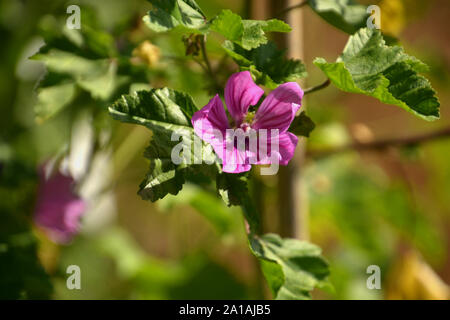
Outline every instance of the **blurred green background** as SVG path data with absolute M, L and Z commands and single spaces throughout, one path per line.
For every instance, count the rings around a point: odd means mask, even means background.
M 0 102 L 0 174 L 0 243 L 7 243 L 15 249 L 7 252 L 0 244 L 0 266 L 2 297 L 13 298 L 49 297 L 59 299 L 248 299 L 271 297 L 261 278 L 258 263 L 249 252 L 239 209 L 226 207 L 221 200 L 189 184 L 179 194 L 154 203 L 143 201 L 135 192 L 148 167 L 142 155 L 150 136 L 144 128 L 114 122 L 106 112 L 107 101 L 96 100 L 85 92 L 79 92 L 64 110 L 46 121 L 36 119 L 33 109 L 38 102 L 34 89 L 45 70 L 40 62 L 28 60 L 43 44 L 43 38 L 53 31 L 57 21 L 67 19 L 66 9 L 69 4 L 80 4 L 82 20 L 111 35 L 123 54 L 132 57 L 134 49 L 147 39 L 161 49 L 155 63 L 144 67 L 150 83 L 137 82 L 114 93 L 110 100 L 139 86 L 167 86 L 191 93 L 199 107 L 209 100 L 206 77 L 195 63 L 184 59 L 184 46 L 179 34 L 152 34 L 140 21 L 150 6 L 145 0 L 56 1 L 52 0 L 0 0 Z M 308 208 L 310 241 L 320 246 L 330 263 L 333 289 L 314 293 L 314 298 L 349 299 L 448 299 L 450 278 L 450 140 L 443 139 L 408 148 L 346 153 L 319 158 L 308 157 L 303 169 L 305 201 Z M 332 87 L 307 97 L 308 113 L 317 125 L 307 142 L 308 150 L 338 146 L 354 141 L 366 142 L 384 138 L 408 136 L 449 126 L 450 41 L 449 26 L 450 2 L 445 0 L 423 1 L 382 1 L 382 25 L 386 32 L 398 37 L 406 50 L 430 66 L 429 78 L 441 101 L 441 120 L 429 123 L 416 118 L 398 108 L 384 105 L 369 97 L 344 93 Z M 79 192 L 89 204 L 81 232 L 71 244 L 59 246 L 47 239 L 43 231 L 31 225 L 37 180 L 36 169 L 39 164 L 57 156 L 66 158 L 67 165 L 82 177 Z M 306 84 L 313 85 L 323 81 L 323 75 L 311 62 L 319 55 L 331 61 L 339 55 L 348 37 L 323 21 L 308 8 L 304 8 L 305 44 L 305 64 L 310 75 Z M 268 176 L 259 180 L 264 187 L 265 226 L 266 231 L 276 231 L 276 177 Z M 248 17 L 251 2 L 242 0 L 197 0 L 209 18 L 225 7 Z M 66 268 L 70 265 L 79 265 L 82 273 L 82 290 L 67 290 L 66 285 Z M 382 290 L 369 290 L 366 286 L 368 265 L 379 265 L 382 271 Z M 220 42 L 214 39 L 207 44 L 215 63 L 219 63 L 221 55 Z M 223 65 L 230 73 L 238 69 L 230 60 Z

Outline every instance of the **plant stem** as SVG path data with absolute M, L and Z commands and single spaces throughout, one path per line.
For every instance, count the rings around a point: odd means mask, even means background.
M 305 240 L 309 239 L 308 224 L 308 212 L 306 204 L 306 199 L 302 187 L 303 181 L 302 172 L 302 168 L 304 161 L 304 147 L 305 141 L 301 140 L 298 144 L 293 158 L 287 166 L 280 166 L 278 174 L 278 225 L 281 237 L 295 238 Z M 271 6 L 272 12 L 290 13 L 286 17 L 288 22 L 292 28 L 292 32 L 288 34 L 276 34 L 274 39 L 279 46 L 287 49 L 287 55 L 289 58 L 304 59 L 304 38 L 303 11 L 291 11 L 293 7 L 297 8 L 307 3 L 293 5 L 295 0 L 271 0 Z M 268 14 L 269 18 L 274 14 Z
M 329 86 L 331 82 L 330 81 L 328 78 L 326 81 L 321 84 L 320 84 L 316 86 L 305 89 L 304 92 L 305 96 L 307 94 L 313 93 L 313 92 L 321 90 Z
M 217 91 L 221 91 L 223 89 L 222 88 L 219 84 L 214 71 L 212 68 L 212 66 L 207 53 L 206 46 L 206 35 L 204 35 L 201 39 L 200 43 L 201 47 L 201 51 L 206 65 L 207 71 L 208 72 L 210 77 L 214 84 L 214 86 Z
M 195 58 L 193 58 L 193 61 L 197 63 L 203 70 L 204 72 L 209 73 L 209 69 L 200 61 Z
M 280 18 L 284 16 L 284 15 L 292 10 L 303 7 L 304 6 L 308 4 L 308 1 L 306 0 L 302 2 L 288 7 L 278 12 L 275 16 L 275 17 Z
M 390 147 L 395 147 L 410 146 L 431 141 L 450 137 L 450 127 L 442 129 L 432 132 L 413 136 L 400 138 L 392 138 L 375 141 L 364 143 L 355 142 L 344 146 L 332 149 L 322 150 L 309 150 L 307 153 L 308 156 L 316 159 L 321 158 L 340 153 L 352 151 L 377 150 L 381 150 Z
M 189 62 L 190 60 L 186 58 L 183 57 L 171 56 L 166 55 L 168 56 L 163 56 L 164 59 L 170 59 L 180 63 L 184 63 L 185 64 Z M 205 72 L 209 73 L 209 71 L 207 67 L 200 61 L 194 57 L 192 60 L 193 61 L 200 66 L 203 70 Z

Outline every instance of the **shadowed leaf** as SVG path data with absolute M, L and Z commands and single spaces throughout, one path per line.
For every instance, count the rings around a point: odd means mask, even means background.
M 307 73 L 304 65 L 301 60 L 291 59 L 286 59 L 284 50 L 278 50 L 274 42 L 269 41 L 268 43 L 262 45 L 255 49 L 249 51 L 230 41 L 225 41 L 223 47 L 226 51 L 240 67 L 241 70 L 249 70 L 255 78 L 257 83 L 266 86 L 271 89 L 275 88 L 280 84 L 287 82 L 294 81 L 306 77 Z
M 283 239 L 274 234 L 267 234 L 260 237 L 251 235 L 249 239 L 251 248 L 253 252 L 260 260 L 263 273 L 267 280 L 274 298 L 282 300 L 302 300 L 311 298 L 310 292 L 315 288 L 329 286 L 327 278 L 329 274 L 328 264 L 321 255 L 321 249 L 313 244 L 307 242 L 294 239 Z

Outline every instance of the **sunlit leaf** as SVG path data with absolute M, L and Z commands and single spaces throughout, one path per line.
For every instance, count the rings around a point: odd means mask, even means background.
M 57 113 L 73 101 L 76 95 L 76 83 L 70 79 L 63 80 L 57 75 L 49 73 L 40 84 L 37 90 L 37 103 L 35 106 L 35 110 L 36 116 L 40 119 L 45 119 L 49 118 Z M 55 83 L 49 78 L 55 78 Z
M 47 119 L 55 115 L 60 111 L 71 104 L 80 92 L 85 91 L 89 93 L 94 100 L 106 101 L 113 98 L 126 84 L 130 84 L 132 76 L 139 79 L 144 72 L 140 68 L 130 69 L 128 60 L 118 59 L 113 38 L 107 33 L 99 30 L 95 30 L 87 25 L 80 30 L 70 30 L 59 25 L 52 25 L 53 32 L 48 31 L 44 32 L 45 45 L 34 55 L 30 59 L 44 62 L 48 72 L 36 89 L 37 93 L 37 103 L 35 107 L 36 116 L 42 120 Z
M 170 89 L 153 89 L 149 91 L 140 91 L 130 95 L 124 95 L 109 108 L 110 113 L 116 120 L 143 125 L 152 131 L 153 135 L 149 145 L 144 154 L 150 161 L 150 169 L 145 179 L 141 184 L 139 193 L 144 199 L 155 201 L 162 198 L 169 193 L 176 194 L 180 191 L 187 177 L 191 175 L 213 175 L 218 166 L 212 165 L 207 165 L 206 162 L 215 164 L 216 158 L 211 146 L 204 144 L 200 141 L 201 152 L 195 152 L 194 139 L 194 132 L 190 122 L 192 115 L 197 109 L 192 99 L 189 95 Z M 182 153 L 179 165 L 172 160 L 172 152 L 179 143 L 188 148 L 189 155 Z M 176 139 L 172 139 L 173 133 L 177 134 Z
M 369 15 L 366 11 L 367 7 L 359 4 L 352 0 L 309 0 L 308 3 L 311 8 L 321 17 L 329 23 L 339 29 L 347 33 L 352 34 L 356 32 L 359 29 L 366 26 L 366 22 Z
M 400 46 L 386 46 L 380 31 L 371 29 L 362 29 L 350 38 L 342 54 L 335 63 L 328 63 L 322 58 L 317 58 L 314 62 L 329 78 L 333 84 L 343 91 L 364 94 L 378 99 L 384 103 L 398 106 L 426 120 L 434 120 L 439 118 L 439 108 L 440 104 L 428 80 L 417 73 L 427 71 L 427 66 L 414 57 L 407 55 Z
M 237 44 L 246 50 L 250 50 L 259 47 L 259 46 L 268 42 L 266 35 L 269 32 L 290 32 L 291 30 L 290 26 L 280 20 L 274 19 L 265 21 L 257 20 L 244 20 L 238 15 L 228 10 L 223 10 L 220 14 L 211 21 L 211 30 L 218 32 L 227 39 Z
M 194 0 L 149 0 L 153 6 L 152 10 L 143 19 L 147 26 L 152 30 L 156 32 L 165 32 L 177 27 L 182 27 L 187 29 L 191 32 L 202 32 L 207 30 L 207 26 L 205 17 L 199 6 L 198 6 Z
M 32 59 L 43 61 L 50 72 L 56 73 L 69 76 L 83 89 L 91 93 L 92 97 L 97 99 L 106 100 L 111 97 L 113 93 L 123 82 L 126 78 L 117 77 L 117 64 L 114 60 L 104 59 L 92 60 L 67 52 L 62 51 L 55 49 L 51 49 L 47 54 L 40 53 L 35 55 Z M 54 113 L 56 110 L 52 110 Z

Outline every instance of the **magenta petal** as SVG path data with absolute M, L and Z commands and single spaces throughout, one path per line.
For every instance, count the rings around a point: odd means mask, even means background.
M 286 132 L 280 134 L 268 137 L 267 141 L 261 141 L 257 142 L 267 145 L 266 149 L 258 148 L 258 160 L 256 164 L 269 164 L 273 163 L 273 157 L 270 155 L 273 149 L 275 159 L 278 159 L 280 165 L 287 165 L 294 155 L 295 149 L 298 143 L 298 137 L 290 132 Z M 278 151 L 274 144 L 277 142 L 276 140 L 278 137 Z
M 283 165 L 287 165 L 294 155 L 295 149 L 298 143 L 298 137 L 292 133 L 290 132 L 286 132 L 279 135 L 279 144 L 280 164 Z
M 82 215 L 86 208 L 84 201 L 80 200 L 75 200 L 70 203 L 66 206 L 64 220 L 64 224 L 67 230 L 71 230 L 75 233 L 79 231 L 78 230 L 80 226 L 80 219 Z
M 241 124 L 247 113 L 249 106 L 256 105 L 264 93 L 264 91 L 254 83 L 249 71 L 244 71 L 242 72 L 236 73 L 231 76 L 228 81 L 225 88 L 225 101 L 229 112 L 235 122 L 237 127 Z
M 262 103 L 257 112 L 253 121 L 252 128 L 257 130 L 262 129 L 279 129 L 280 134 L 287 131 L 299 108 L 300 108 L 303 95 L 303 91 L 297 83 L 293 82 L 289 82 L 281 85 L 276 89 L 272 91 Z
M 80 224 L 80 220 L 86 208 L 85 202 L 72 192 L 72 186 L 74 182 L 71 177 L 67 177 L 58 172 L 50 178 L 46 179 L 44 173 L 40 171 L 40 183 L 34 219 L 37 225 L 43 228 L 51 239 L 58 243 L 69 243 L 75 235 L 79 232 Z
M 223 171 L 229 173 L 239 173 L 248 171 L 251 169 L 251 165 L 248 162 L 247 156 L 245 150 L 240 150 L 236 148 L 230 148 L 230 150 L 224 150 L 226 155 L 223 159 Z
M 223 149 L 225 134 L 225 132 L 229 127 L 228 119 L 226 115 L 224 107 L 219 95 L 216 95 L 208 104 L 194 114 L 191 121 L 194 128 L 194 132 L 204 141 L 212 145 L 217 155 L 222 159 L 223 155 Z

